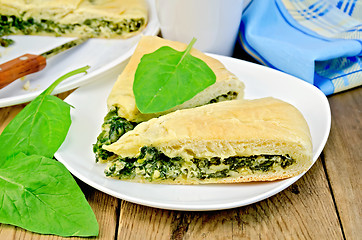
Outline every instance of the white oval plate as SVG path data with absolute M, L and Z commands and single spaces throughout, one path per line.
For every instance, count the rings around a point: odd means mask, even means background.
M 0 107 L 4 107 L 31 101 L 59 77 L 64 74 L 73 70 L 87 65 L 91 66 L 87 75 L 78 75 L 72 78 L 67 79 L 58 86 L 52 94 L 56 94 L 73 89 L 94 80 L 95 76 L 116 66 L 127 59 L 132 55 L 141 35 L 156 35 L 159 30 L 159 25 L 154 4 L 154 0 L 147 0 L 149 7 L 149 21 L 147 26 L 140 34 L 128 39 L 90 39 L 81 45 L 64 52 L 48 59 L 46 68 L 41 71 L 17 80 L 11 84 L 0 90 Z M 0 48 L 0 64 L 27 53 L 36 54 L 40 54 L 46 51 L 71 40 L 73 38 L 34 36 L 11 36 L 10 38 L 15 40 L 15 44 L 7 48 Z M 30 89 L 26 90 L 23 87 L 28 80 L 30 83 Z
M 76 108 L 71 110 L 72 124 L 67 138 L 55 156 L 61 162 L 78 178 L 97 189 L 113 196 L 135 203 L 158 208 L 177 210 L 213 210 L 233 208 L 250 204 L 267 198 L 283 190 L 299 179 L 302 175 L 281 181 L 233 184 L 189 185 L 168 185 L 132 183 L 108 178 L 102 173 L 106 165 L 96 164 L 92 148 L 100 131 L 103 118 L 106 114 L 106 100 L 117 76 L 108 76 L 103 83 L 98 81 L 80 88 L 70 95 L 66 100 L 70 104 Z M 324 94 L 318 89 L 312 85 L 294 77 L 272 69 L 245 61 L 217 55 L 210 55 L 218 59 L 246 85 L 246 93 L 245 98 L 250 99 L 272 96 L 283 100 L 292 104 L 302 112 L 310 128 L 313 144 L 313 157 L 314 163 L 323 149 L 329 135 L 331 120 L 329 104 Z

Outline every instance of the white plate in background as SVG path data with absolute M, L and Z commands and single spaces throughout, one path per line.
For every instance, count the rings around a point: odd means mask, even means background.
M 31 101 L 44 90 L 53 82 L 62 75 L 76 69 L 87 65 L 91 66 L 87 75 L 80 74 L 64 81 L 56 88 L 53 94 L 64 92 L 80 86 L 93 80 L 93 77 L 116 66 L 127 59 L 131 56 L 142 34 L 143 35 L 156 35 L 159 30 L 159 25 L 154 4 L 154 0 L 147 0 L 149 8 L 149 22 L 145 29 L 140 34 L 128 39 L 90 39 L 86 42 L 69 50 L 52 57 L 47 60 L 47 65 L 42 71 L 27 76 L 23 79 L 19 79 L 2 89 L 0 89 L 0 107 L 4 107 Z M 0 64 L 8 61 L 26 53 L 35 54 L 40 54 L 46 51 L 71 40 L 73 38 L 34 36 L 10 36 L 16 43 L 8 48 L 0 48 Z M 27 91 L 23 87 L 28 80 L 30 83 L 30 87 Z
M 190 185 L 171 185 L 134 183 L 106 178 L 103 172 L 106 165 L 96 163 L 92 148 L 101 129 L 101 125 L 106 114 L 106 100 L 117 76 L 104 76 L 104 82 L 98 81 L 78 89 L 65 100 L 75 108 L 71 109 L 72 123 L 67 138 L 55 156 L 61 162 L 66 166 L 68 170 L 78 178 L 93 187 L 110 195 L 135 203 L 158 208 L 177 210 L 198 210 L 196 211 L 227 209 L 247 205 L 267 198 L 283 190 L 299 179 L 303 174 L 289 179 L 270 182 L 227 184 Z M 313 161 L 315 162 L 323 149 L 327 140 L 330 131 L 331 117 L 329 104 L 324 94 L 314 86 L 290 75 L 259 65 L 237 59 L 209 54 L 218 59 L 246 85 L 245 92 L 245 98 L 252 99 L 270 96 L 281 99 L 292 104 L 302 112 L 310 128 L 313 145 Z

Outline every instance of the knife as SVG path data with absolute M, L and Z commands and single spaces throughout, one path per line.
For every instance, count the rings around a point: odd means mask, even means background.
M 66 43 L 45 52 L 39 55 L 31 54 L 25 54 L 21 56 L 0 65 L 0 89 L 6 86 L 11 83 L 17 79 L 27 75 L 33 73 L 40 71 L 46 66 L 46 60 L 51 57 L 57 54 L 74 47 L 80 45 L 88 39 L 87 37 L 82 37 L 84 38 L 79 38 Z

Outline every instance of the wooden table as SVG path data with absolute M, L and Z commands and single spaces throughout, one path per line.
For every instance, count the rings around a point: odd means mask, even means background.
M 362 131 L 361 127 L 362 113 L 362 87 L 329 97 L 332 114 L 332 126 L 329 139 L 324 150 L 316 163 L 303 177 L 290 187 L 278 194 L 263 201 L 251 205 L 228 210 L 201 212 L 174 211 L 151 208 L 120 200 L 97 190 L 79 181 L 78 182 L 96 215 L 100 228 L 100 235 L 97 239 L 155 239 L 159 240 L 168 239 L 281 239 L 362 239 L 362 213 L 361 174 L 359 169 L 362 165 Z M 0 224 L 0 239 L 62 239 L 55 236 L 35 234 L 10 225 Z M 25 104 L 10 107 L 0 108 L 0 133 Z M 66 93 L 59 96 L 63 98 L 70 93 Z

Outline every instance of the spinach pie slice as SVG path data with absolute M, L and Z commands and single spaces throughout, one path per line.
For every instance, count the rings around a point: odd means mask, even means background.
M 154 36 L 143 36 L 137 46 L 133 55 L 125 68 L 118 78 L 111 91 L 107 101 L 108 113 L 104 120 L 101 133 L 98 137 L 96 144 L 93 145 L 93 150 L 96 155 L 96 161 L 101 163 L 111 160 L 116 156 L 112 153 L 107 151 L 102 146 L 111 144 L 128 131 L 133 129 L 139 123 L 165 114 L 180 109 L 191 108 L 225 100 L 242 99 L 244 95 L 244 86 L 243 82 L 225 68 L 223 64 L 217 60 L 201 52 L 196 49 L 192 49 L 190 53 L 194 56 L 202 60 L 212 69 L 216 76 L 216 82 L 189 100 L 167 111 L 153 114 L 142 114 L 137 108 L 133 91 L 133 85 L 135 73 L 139 63 L 143 55 L 153 52 L 163 46 L 168 46 L 178 51 L 184 51 L 188 45 L 179 42 L 167 40 Z
M 256 181 L 270 181 L 292 177 L 308 170 L 312 163 L 312 146 L 309 128 L 303 116 L 294 106 L 274 98 L 264 98 L 255 100 L 238 100 L 221 102 L 190 109 L 181 110 L 141 123 L 121 137 L 118 141 L 110 145 L 104 146 L 105 149 L 116 154 L 117 158 L 108 164 L 105 172 L 106 176 L 128 181 L 152 183 L 183 184 L 225 183 L 232 183 Z
M 127 38 L 139 32 L 146 26 L 148 19 L 148 10 L 145 0 L 43 0 L 0 0 L 0 11 L 1 17 L 0 32 L 0 36 L 17 34 L 34 35 L 66 36 L 73 37 L 81 37 L 85 36 L 99 38 Z

